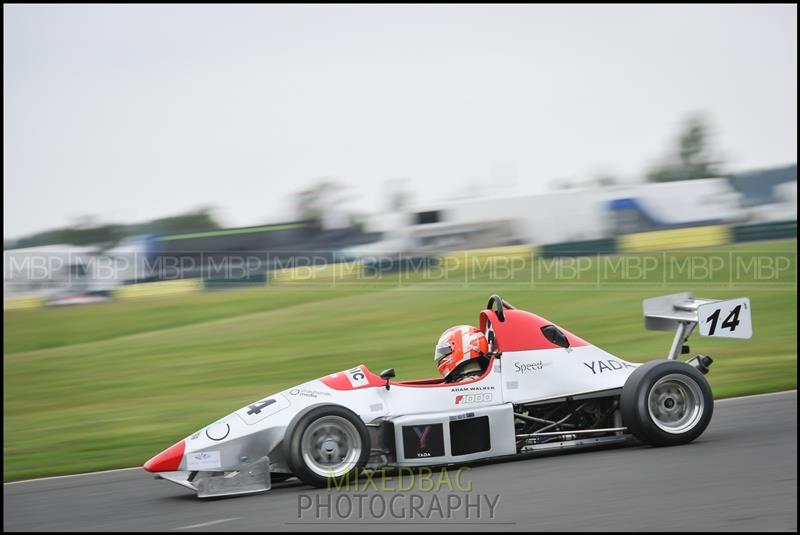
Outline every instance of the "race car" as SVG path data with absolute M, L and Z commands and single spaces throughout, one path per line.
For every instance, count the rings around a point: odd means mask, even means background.
M 727 300 L 700 299 L 687 292 L 643 300 L 645 328 L 675 331 L 667 357 L 638 365 L 611 354 L 540 316 L 516 308 L 495 294 L 479 315 L 479 328 L 488 342 L 485 369 L 472 379 L 454 383 L 441 378 L 394 382 L 394 368 L 375 374 L 363 364 L 295 386 L 252 403 L 192 434 L 145 462 L 144 468 L 162 478 L 194 490 L 200 498 L 267 492 L 273 483 L 293 476 L 318 488 L 374 469 L 450 465 L 534 454 L 540 452 L 622 443 L 634 440 L 656 447 L 689 443 L 703 433 L 712 416 L 714 401 L 705 375 L 712 363 L 712 358 L 700 354 L 684 362 L 677 359 L 689 351 L 687 339 L 698 326 L 701 336 L 751 338 L 752 332 L 750 301 L 746 298 Z

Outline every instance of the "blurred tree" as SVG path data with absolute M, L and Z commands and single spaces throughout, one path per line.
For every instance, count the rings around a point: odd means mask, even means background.
M 328 211 L 335 207 L 334 205 L 341 196 L 344 188 L 337 182 L 328 176 L 317 181 L 308 189 L 298 192 L 295 196 L 296 213 L 299 220 L 307 221 L 317 226 L 321 226 L 323 218 Z
M 220 228 L 220 226 L 213 216 L 213 208 L 209 206 L 205 206 L 183 214 L 157 219 L 141 225 L 138 233 L 179 233 L 212 230 Z
M 412 197 L 411 193 L 408 188 L 408 179 L 392 179 L 385 182 L 385 189 L 387 193 L 389 211 L 394 212 L 399 212 L 403 211 L 409 207 L 411 203 Z
M 698 179 L 723 176 L 722 166 L 723 162 L 712 153 L 709 142 L 711 131 L 704 116 L 700 114 L 694 114 L 687 119 L 677 140 L 677 146 L 665 160 L 654 166 L 647 172 L 646 179 L 650 182 L 663 182 Z
M 567 190 L 575 188 L 576 186 L 572 179 L 564 178 L 560 178 L 551 181 L 549 185 L 550 189 L 557 190 Z
M 595 184 L 601 187 L 606 187 L 613 186 L 619 184 L 619 181 L 613 176 L 609 174 L 601 174 L 595 178 Z
M 211 207 L 203 207 L 183 214 L 162 218 L 143 223 L 126 225 L 120 224 L 97 224 L 91 216 L 79 217 L 73 225 L 66 227 L 42 232 L 16 240 L 12 245 L 16 248 L 58 244 L 112 246 L 124 237 L 142 234 L 170 234 L 211 230 L 221 228 L 213 216 Z

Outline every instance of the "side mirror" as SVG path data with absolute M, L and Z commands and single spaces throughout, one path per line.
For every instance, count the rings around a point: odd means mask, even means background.
M 542 327 L 541 326 L 541 331 L 547 340 L 554 344 L 564 348 L 569 348 L 570 344 L 569 341 L 564 333 L 554 325 L 547 325 Z
M 389 381 L 395 377 L 396 376 L 394 368 L 390 368 L 385 370 L 380 373 L 380 377 L 386 381 L 385 387 L 387 391 L 388 390 L 390 389 Z

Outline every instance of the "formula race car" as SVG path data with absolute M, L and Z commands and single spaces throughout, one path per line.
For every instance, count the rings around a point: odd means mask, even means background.
M 700 354 L 683 363 L 678 357 L 689 352 L 687 340 L 697 326 L 703 336 L 742 338 L 752 337 L 750 301 L 746 298 L 721 301 L 695 298 L 687 292 L 644 300 L 645 328 L 675 331 L 667 358 L 636 365 L 608 353 L 539 316 L 515 308 L 495 294 L 480 315 L 480 329 L 488 341 L 487 364 L 481 375 L 456 383 L 439 378 L 396 382 L 393 368 L 376 375 L 363 365 L 316 379 L 259 400 L 207 426 L 148 460 L 143 468 L 194 491 L 202 498 L 269 491 L 272 483 L 294 476 L 311 485 L 324 486 L 332 480 L 358 476 L 365 469 L 446 465 L 519 456 L 557 449 L 590 447 L 636 440 L 657 447 L 691 442 L 705 430 L 713 414 L 713 397 L 705 376 L 713 359 Z

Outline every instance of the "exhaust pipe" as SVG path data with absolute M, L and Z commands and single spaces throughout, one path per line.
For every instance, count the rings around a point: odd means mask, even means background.
M 703 355 L 698 355 L 686 362 L 690 365 L 694 367 L 704 374 L 704 375 L 708 373 L 710 367 L 714 360 L 711 357 Z

